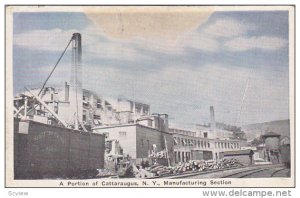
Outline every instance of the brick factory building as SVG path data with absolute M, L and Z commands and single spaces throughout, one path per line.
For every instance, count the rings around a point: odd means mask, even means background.
M 173 151 L 174 151 L 173 140 L 172 134 L 168 132 L 168 123 L 164 116 L 163 118 L 159 115 L 153 115 L 136 122 L 137 123 L 111 126 L 100 126 L 92 128 L 94 133 L 106 134 L 106 140 L 109 141 L 117 139 L 122 151 L 121 155 L 128 156 L 134 161 L 138 163 L 145 159 L 149 157 L 154 150 L 158 152 L 165 150 L 169 151 L 168 152 L 168 157 L 171 164 L 174 164 L 174 160 Z
M 186 162 L 190 160 L 207 160 L 212 159 L 217 160 L 221 159 L 220 154 L 222 152 L 227 151 L 240 150 L 241 145 L 239 140 L 229 139 L 217 139 L 209 138 L 205 135 L 206 136 L 200 136 L 200 134 L 196 132 L 184 130 L 176 129 L 169 129 L 173 136 L 174 140 L 174 154 L 175 162 Z

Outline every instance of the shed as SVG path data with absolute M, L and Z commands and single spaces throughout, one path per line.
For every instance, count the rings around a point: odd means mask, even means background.
M 272 132 L 268 132 L 263 135 L 262 134 L 262 139 L 263 138 L 266 150 L 267 160 L 270 161 L 274 164 L 280 163 L 280 152 L 279 154 L 280 146 L 280 136 L 282 135 Z
M 250 165 L 254 164 L 253 156 L 254 154 L 253 150 L 249 149 L 244 149 L 246 150 L 242 150 L 230 151 L 222 152 L 221 155 L 224 159 L 236 159 L 241 163 L 245 165 Z

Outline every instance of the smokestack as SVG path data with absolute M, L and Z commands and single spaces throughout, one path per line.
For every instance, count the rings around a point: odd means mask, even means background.
M 70 112 L 72 117 L 74 116 L 75 125 L 74 129 L 78 130 L 79 123 L 77 122 L 82 122 L 82 111 L 83 113 L 82 105 L 82 74 L 81 65 L 82 57 L 81 38 L 81 34 L 79 33 L 74 33 L 72 37 L 72 61 L 70 91 L 69 97 L 70 101 Z
M 165 131 L 168 131 L 169 127 L 169 119 L 168 121 L 169 117 L 168 119 L 168 114 L 165 114 Z
M 212 106 L 210 106 L 210 125 L 212 129 L 215 129 L 216 127 L 215 116 L 214 111 L 214 107 Z
M 67 82 L 65 82 L 65 102 L 68 102 L 69 100 L 69 84 L 68 86 Z

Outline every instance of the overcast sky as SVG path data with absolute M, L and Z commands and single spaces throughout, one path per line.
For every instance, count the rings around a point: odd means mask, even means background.
M 120 96 L 150 104 L 152 113 L 168 113 L 170 117 L 170 125 L 192 129 L 195 123 L 204 123 L 209 121 L 209 106 L 214 105 L 216 120 L 220 122 L 241 125 L 289 118 L 288 101 L 288 12 L 281 11 L 251 12 L 179 12 L 169 13 L 117 12 L 103 13 L 99 12 L 53 13 L 14 13 L 13 63 L 14 93 L 22 91 L 24 86 L 35 87 L 40 87 L 52 68 L 74 32 L 80 32 L 82 36 L 83 58 L 83 87 L 95 91 L 103 96 L 114 97 Z M 48 84 L 62 84 L 66 81 L 70 81 L 71 54 L 69 49 Z

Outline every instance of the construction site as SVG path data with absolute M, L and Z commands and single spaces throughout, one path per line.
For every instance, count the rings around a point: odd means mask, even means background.
M 39 89 L 28 88 L 23 92 L 14 96 L 14 179 L 35 179 L 76 178 L 80 179 L 97 178 L 184 178 L 199 177 L 204 174 L 211 174 L 211 177 L 237 177 L 242 173 L 248 173 L 245 177 L 264 171 L 272 169 L 271 174 L 263 177 L 272 177 L 282 172 L 281 176 L 289 176 L 290 154 L 289 140 L 282 143 L 280 135 L 273 133 L 266 133 L 262 135 L 263 140 L 262 144 L 256 147 L 249 147 L 246 135 L 239 127 L 216 123 L 214 106 L 206 107 L 210 114 L 210 123 L 198 125 L 195 131 L 169 127 L 169 115 L 164 113 L 152 113 L 150 104 L 146 104 L 125 98 L 110 98 L 102 97 L 100 93 L 85 89 L 82 80 L 82 41 L 80 33 L 74 33 L 68 43 L 51 72 Z M 70 79 L 62 85 L 48 86 L 48 82 L 61 59 L 70 47 L 72 51 L 72 65 Z

